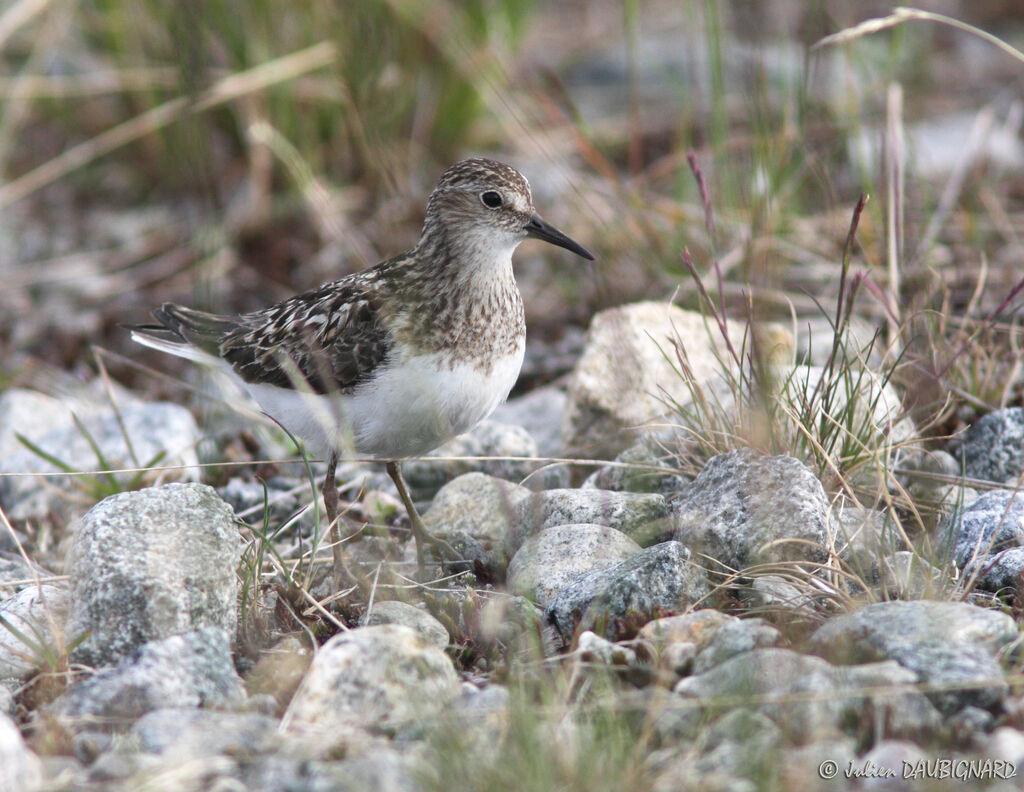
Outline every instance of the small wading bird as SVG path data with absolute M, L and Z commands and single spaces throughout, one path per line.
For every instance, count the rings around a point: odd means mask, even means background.
M 421 569 L 425 544 L 445 555 L 454 551 L 428 533 L 415 507 L 401 472 L 400 459 L 421 456 L 484 420 L 507 397 L 519 374 L 524 354 L 525 326 L 521 296 L 513 276 L 511 253 L 528 237 L 540 239 L 593 261 L 592 253 L 542 219 L 534 209 L 528 181 L 513 167 L 488 159 L 466 159 L 444 172 L 428 200 L 421 237 L 415 248 L 379 264 L 255 312 L 230 316 L 212 314 L 168 303 L 153 312 L 159 324 L 131 327 L 133 340 L 149 347 L 225 369 L 252 395 L 263 411 L 328 463 L 323 496 L 333 538 L 336 579 L 348 574 L 341 556 L 335 472 L 339 454 L 350 452 L 383 460 L 409 516 Z

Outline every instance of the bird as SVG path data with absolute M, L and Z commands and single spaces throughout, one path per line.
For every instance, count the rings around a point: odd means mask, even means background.
M 526 329 L 522 298 L 513 274 L 512 253 L 527 238 L 540 239 L 593 262 L 593 254 L 537 214 L 527 179 L 514 167 L 485 157 L 460 160 L 443 172 L 427 201 L 421 235 L 415 246 L 403 253 L 260 310 L 236 315 L 219 315 L 166 302 L 152 312 L 157 324 L 131 325 L 131 339 L 145 346 L 224 370 L 246 390 L 267 415 L 304 444 L 307 452 L 328 461 L 322 494 L 333 541 L 336 578 L 342 577 L 335 474 L 339 457 L 353 454 L 383 461 L 409 517 L 422 572 L 426 545 L 443 555 L 455 551 L 427 531 L 415 507 L 400 468 L 402 459 L 421 457 L 489 416 L 508 396 L 518 377 L 524 356 Z

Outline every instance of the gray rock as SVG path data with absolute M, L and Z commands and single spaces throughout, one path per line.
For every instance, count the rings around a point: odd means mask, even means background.
M 0 617 L 8 624 L 0 623 L 0 680 L 11 681 L 20 680 L 39 669 L 55 671 L 57 668 L 47 668 L 48 661 L 57 660 L 65 656 L 68 642 L 68 637 L 65 632 L 69 604 L 68 587 L 46 584 L 42 586 L 22 589 L 19 593 L 0 604 Z
M 541 607 L 547 606 L 564 587 L 582 574 L 613 565 L 629 557 L 641 549 L 638 544 L 620 531 L 602 525 L 584 524 L 569 524 L 549 527 L 528 538 L 514 555 L 508 567 L 507 585 L 511 592 L 528 597 Z
M 20 559 L 6 558 L 0 558 L 0 602 L 29 587 L 36 587 L 36 578 L 50 578 L 53 574 L 35 565 L 30 566 Z
M 893 662 L 847 667 L 836 667 L 819 658 L 777 648 L 762 648 L 738 654 L 704 673 L 682 679 L 673 690 L 683 697 L 699 699 L 709 716 L 741 706 L 752 708 L 770 718 L 790 741 L 799 744 L 840 736 L 843 728 L 854 728 L 865 719 L 880 729 L 876 737 L 893 736 L 934 737 L 941 725 L 941 717 L 924 696 L 908 689 L 916 680 L 916 675 Z
M 85 723 L 94 723 L 98 719 L 106 725 L 116 727 L 134 721 L 146 713 L 157 709 L 236 706 L 246 695 L 232 661 L 228 637 L 221 628 L 208 627 L 145 644 L 135 654 L 75 685 L 50 705 L 49 710 L 63 719 L 85 719 Z
M 689 480 L 675 469 L 674 457 L 664 446 L 658 435 L 647 433 L 615 458 L 615 464 L 600 467 L 583 482 L 583 488 L 616 491 L 659 494 L 668 497 L 674 496 L 686 489 Z M 680 442 L 675 437 L 668 442 Z
M 543 610 L 525 597 L 508 595 L 494 592 L 467 622 L 467 627 L 475 643 L 480 646 L 508 652 L 526 662 L 532 662 L 539 656 L 551 656 L 560 648 L 561 642 L 554 630 L 544 619 Z
M 768 611 L 785 612 L 790 619 L 798 619 L 816 622 L 819 618 L 816 594 L 794 584 L 784 577 L 776 575 L 758 575 L 752 581 L 745 600 L 751 609 L 761 612 Z
M 269 752 L 278 746 L 277 731 L 278 719 L 252 713 L 227 712 L 204 709 L 161 708 L 151 711 L 139 718 L 128 731 L 126 746 L 148 753 L 193 757 L 223 755 L 244 756 Z
M 708 642 L 696 656 L 692 673 L 699 674 L 705 672 L 734 656 L 758 648 L 766 648 L 778 645 L 781 637 L 779 631 L 757 618 L 731 620 L 725 623 L 712 634 Z
M 920 681 L 945 688 L 928 693 L 929 697 L 943 713 L 952 714 L 968 704 L 990 709 L 998 706 L 1009 691 L 996 655 L 1000 648 L 1015 640 L 1018 632 L 1012 618 L 1006 614 L 958 602 L 920 601 L 906 602 L 892 601 L 872 604 L 850 613 L 835 617 L 820 627 L 811 638 L 812 650 L 834 663 L 854 664 L 890 659 L 914 673 Z
M 224 784 L 225 789 L 266 790 L 270 792 L 364 792 L 369 789 L 378 792 L 419 792 L 424 788 L 420 780 L 424 773 L 423 765 L 409 753 L 385 748 L 344 761 L 313 761 L 280 754 L 264 757 L 253 766 L 242 769 L 241 780 Z
M 448 481 L 470 472 L 478 472 L 517 483 L 524 482 L 532 489 L 544 489 L 554 486 L 564 486 L 568 481 L 568 472 L 563 468 L 549 468 L 539 472 L 544 465 L 543 461 L 505 459 L 509 457 L 537 458 L 538 454 L 537 444 L 525 429 L 484 419 L 470 431 L 451 440 L 421 459 L 411 460 L 403 464 L 403 474 L 415 498 L 430 498 Z M 449 457 L 472 457 L 480 459 L 444 459 Z
M 710 608 L 693 611 L 689 613 L 665 617 L 650 621 L 640 630 L 639 638 L 652 642 L 656 647 L 682 642 L 693 644 L 698 651 L 708 646 L 716 632 L 723 626 L 739 620 L 735 617 Z
M 787 456 L 764 457 L 746 449 L 713 457 L 674 506 L 676 530 L 674 538 L 686 545 L 694 552 L 709 556 L 730 569 L 740 570 L 757 563 L 785 560 L 825 561 L 829 542 L 829 503 L 820 482 L 802 462 Z
M 568 455 L 610 459 L 632 443 L 641 427 L 667 414 L 671 400 L 685 405 L 691 401 L 691 391 L 686 379 L 679 373 L 672 341 L 676 337 L 685 339 L 689 368 L 696 382 L 701 383 L 719 375 L 728 353 L 716 328 L 700 315 L 663 302 L 641 302 L 605 310 L 594 316 L 587 334 L 585 349 L 571 375 L 561 434 Z
M 938 538 L 968 579 L 972 579 L 977 588 L 989 591 L 997 591 L 1004 588 L 1020 591 L 1024 580 L 1024 499 L 1018 492 L 994 490 L 981 495 L 970 505 L 954 510 L 940 525 Z
M 390 732 L 418 719 L 435 714 L 459 694 L 459 679 L 452 663 L 445 653 L 428 644 L 411 628 L 394 624 L 364 627 L 335 635 L 320 648 L 286 715 L 286 723 L 316 725 L 319 729 L 343 729 L 353 726 L 380 732 Z
M 1018 478 L 1024 470 L 1024 407 L 1015 407 L 997 410 L 982 417 L 968 429 L 954 453 L 961 464 L 965 476 L 997 482 L 1009 482 Z
M 510 545 L 509 536 L 516 523 L 519 504 L 531 494 L 529 490 L 516 484 L 481 473 L 468 473 L 449 482 L 437 493 L 423 519 L 428 530 L 437 536 L 447 538 L 462 533 L 480 542 L 485 548 L 498 555 L 500 563 L 507 564 L 506 548 Z
M 538 454 L 545 458 L 564 456 L 561 435 L 562 417 L 567 400 L 565 390 L 555 386 L 546 386 L 538 388 L 498 406 L 490 418 L 498 423 L 523 427 L 536 442 Z
M 651 544 L 662 534 L 669 534 L 672 530 L 669 506 L 662 495 L 587 489 L 554 489 L 532 495 L 519 503 L 515 530 L 510 540 L 515 549 L 523 538 L 553 526 L 585 523 L 603 525 L 613 528 L 629 536 L 640 545 Z
M 422 609 L 401 601 L 386 600 L 374 602 L 371 608 L 362 618 L 361 624 L 365 626 L 384 624 L 397 624 L 410 627 L 429 645 L 443 651 L 447 648 L 450 641 L 449 633 L 442 624 L 429 613 Z
M 32 440 L 39 448 L 75 470 L 92 471 L 103 467 L 90 442 L 96 443 L 108 470 L 129 469 L 156 463 L 172 466 L 183 466 L 182 475 L 198 479 L 198 460 L 195 448 L 201 436 L 193 418 L 187 410 L 175 404 L 153 403 L 124 406 L 117 415 L 112 412 L 82 418 L 82 429 L 73 424 L 58 427 Z M 0 473 L 47 474 L 45 481 L 32 476 L 0 476 L 0 500 L 11 520 L 41 519 L 51 512 L 61 512 L 68 507 L 63 491 L 74 491 L 84 483 L 76 478 L 58 475 L 61 470 L 26 447 L 0 456 Z M 110 473 L 121 487 L 137 486 L 137 473 Z
M 689 550 L 679 543 L 670 541 L 647 548 L 608 568 L 598 569 L 578 577 L 562 589 L 548 606 L 546 615 L 567 642 L 576 629 L 593 630 L 610 640 L 630 639 L 643 624 L 664 613 L 683 610 L 702 600 L 710 593 L 711 587 L 704 569 L 692 562 Z
M 35 792 L 42 786 L 42 767 L 39 759 L 25 744 L 15 723 L 4 714 L 0 714 L 0 789 L 21 792 Z
M 144 643 L 206 626 L 219 627 L 233 637 L 236 623 L 237 567 L 242 547 L 233 512 L 209 487 L 197 484 L 170 484 L 106 498 L 81 518 L 68 568 L 72 579 L 72 604 L 68 627 L 68 635 L 90 634 L 74 653 L 76 660 L 95 666 L 113 663 Z

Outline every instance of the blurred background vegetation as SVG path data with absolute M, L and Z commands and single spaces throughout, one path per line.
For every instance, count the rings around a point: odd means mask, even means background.
M 640 298 L 668 299 L 697 308 L 699 294 L 680 253 L 688 248 L 706 285 L 734 311 L 809 326 L 835 310 L 844 243 L 853 207 L 862 191 L 872 196 L 861 222 L 852 271 L 865 275 L 854 312 L 867 333 L 882 327 L 887 348 L 915 358 L 920 387 L 961 387 L 967 412 L 1019 401 L 1016 301 L 1007 302 L 1024 258 L 1024 142 L 1021 131 L 1024 66 L 1007 48 L 1024 48 L 1024 10 L 1016 0 L 934 0 L 919 7 L 992 32 L 997 44 L 940 21 L 915 19 L 858 35 L 854 25 L 889 12 L 888 3 L 826 0 L 700 0 L 600 3 L 583 0 L 357 0 L 353 2 L 184 0 L 5 0 L 0 15 L 0 386 L 93 373 L 92 344 L 132 358 L 109 363 L 118 381 L 155 394 L 167 386 L 132 363 L 150 361 L 147 352 L 131 348 L 119 323 L 143 321 L 151 306 L 172 299 L 224 311 L 244 311 L 369 265 L 416 243 L 425 195 L 443 168 L 463 155 L 486 154 L 513 162 L 530 178 L 540 212 L 599 254 L 596 264 L 584 265 L 539 246 L 524 245 L 516 259 L 532 340 L 522 388 L 562 373 L 552 351 L 572 351 L 595 310 Z M 707 185 L 707 206 L 686 157 L 690 151 Z M 943 429 L 970 417 L 950 414 Z M 843 41 L 814 45 L 845 30 Z M 161 358 L 161 371 L 181 363 Z

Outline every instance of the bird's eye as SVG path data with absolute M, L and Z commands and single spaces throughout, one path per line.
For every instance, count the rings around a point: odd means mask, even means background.
M 502 207 L 503 201 L 501 194 L 496 191 L 485 191 L 480 196 L 482 203 L 487 207 L 491 209 L 496 209 Z

